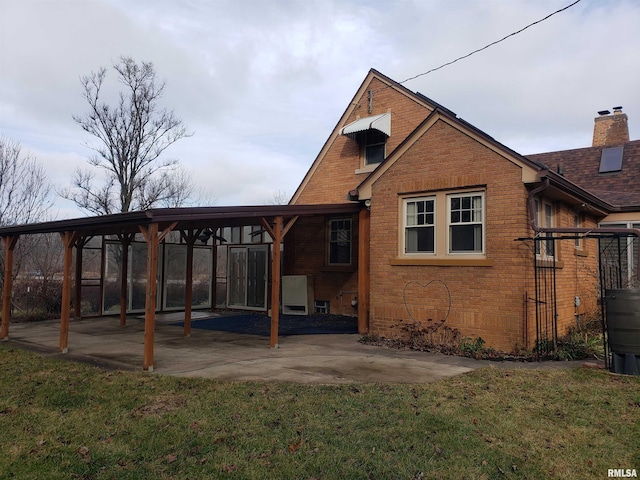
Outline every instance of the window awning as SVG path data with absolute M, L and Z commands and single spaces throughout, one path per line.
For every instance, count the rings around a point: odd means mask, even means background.
M 377 130 L 388 136 L 391 134 L 391 113 L 385 113 L 378 115 L 372 116 L 359 119 L 345 126 L 340 130 L 340 134 L 344 135 L 348 135 L 372 129 Z

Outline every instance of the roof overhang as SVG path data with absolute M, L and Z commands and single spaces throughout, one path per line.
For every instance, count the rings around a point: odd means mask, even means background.
M 560 175 L 550 170 L 542 170 L 538 173 L 540 182 L 534 182 L 527 184 L 531 187 L 539 186 L 544 179 L 549 179 L 549 187 L 544 194 L 549 198 L 562 201 L 575 206 L 589 206 L 591 212 L 597 215 L 605 216 L 615 210 L 615 207 L 593 194 L 581 188 Z
M 382 114 L 361 118 L 345 126 L 340 130 L 340 134 L 345 135 L 352 135 L 369 130 L 376 130 L 388 136 L 391 136 L 391 112 Z
M 99 216 L 78 218 L 39 223 L 0 227 L 0 237 L 30 234 L 74 231 L 83 236 L 108 235 L 137 233 L 140 226 L 158 223 L 163 228 L 175 224 L 175 230 L 244 225 L 260 225 L 262 219 L 272 219 L 276 217 L 290 218 L 297 217 L 346 215 L 357 213 L 361 208 L 358 203 L 338 204 L 273 205 L 253 206 L 207 207 L 175 208 L 164 208 Z

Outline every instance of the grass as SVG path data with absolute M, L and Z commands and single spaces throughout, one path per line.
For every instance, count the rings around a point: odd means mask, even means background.
M 231 383 L 105 370 L 39 355 L 2 345 L 0 351 L 0 478 L 160 479 L 229 478 L 256 479 L 381 479 L 606 478 L 608 468 L 640 468 L 640 379 L 591 369 L 541 370 L 488 368 L 428 385 L 357 384 L 334 386 L 314 386 L 287 384 Z

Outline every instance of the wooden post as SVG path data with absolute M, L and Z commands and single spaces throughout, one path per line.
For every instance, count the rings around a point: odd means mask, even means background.
M 145 314 L 144 337 L 144 353 L 143 368 L 149 372 L 153 372 L 154 354 L 154 342 L 155 320 L 157 285 L 157 272 L 158 250 L 159 241 L 158 234 L 158 223 L 152 223 L 147 227 L 140 227 L 141 230 L 147 242 L 147 258 L 146 281 Z
M 147 226 L 140 225 L 139 228 L 147 243 L 146 295 L 145 302 L 144 352 L 143 369 L 152 372 L 154 365 L 154 346 L 155 316 L 157 292 L 157 268 L 159 244 L 175 227 L 177 223 L 176 221 L 159 234 L 159 227 L 157 223 L 152 223 Z
M 68 353 L 68 347 L 69 323 L 71 300 L 71 277 L 73 246 L 77 236 L 76 232 L 68 231 L 60 233 L 64 251 L 63 258 L 63 275 L 62 294 L 61 315 L 60 332 L 59 349 L 60 353 Z
M 282 226 L 283 220 L 282 216 L 275 217 L 275 224 L 273 230 L 273 245 L 272 268 L 272 287 L 271 310 L 271 319 L 270 342 L 271 348 L 278 348 L 279 325 L 280 289 L 280 267 L 281 251 L 280 253 L 282 234 Z
M 19 237 L 17 236 L 10 236 L 8 237 L 4 237 L 5 259 L 4 278 L 2 298 L 2 313 L 0 331 L 0 340 L 8 340 L 9 328 L 11 313 L 12 283 L 13 253 Z
M 365 208 L 360 210 L 359 214 L 358 269 L 358 333 L 363 335 L 369 332 L 369 301 L 370 279 L 369 275 L 370 263 L 370 211 Z

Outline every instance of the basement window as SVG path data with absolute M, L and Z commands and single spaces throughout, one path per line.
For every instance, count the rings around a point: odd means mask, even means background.
M 625 148 L 622 146 L 606 148 L 602 150 L 600 166 L 599 173 L 605 173 L 612 172 L 621 171 L 622 167 L 623 149 Z

